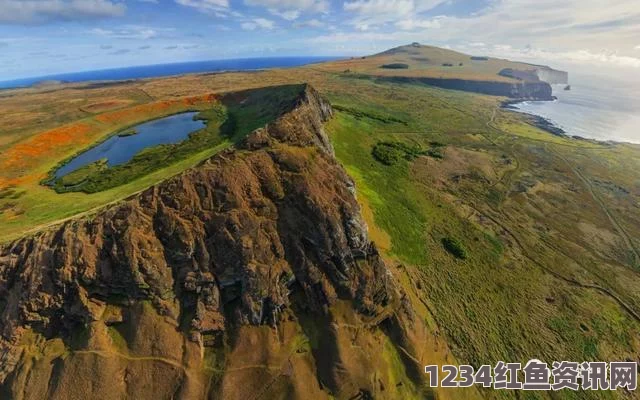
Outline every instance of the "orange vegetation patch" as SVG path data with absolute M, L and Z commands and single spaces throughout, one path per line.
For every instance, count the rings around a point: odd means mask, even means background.
M 88 135 L 91 130 L 91 126 L 83 122 L 78 122 L 50 130 L 44 132 L 14 146 L 6 150 L 0 162 L 0 170 L 4 173 L 33 165 L 33 161 L 51 154 L 54 149 L 72 144 L 85 143 L 88 141 Z
M 0 158 L 0 188 L 34 182 L 38 182 L 45 177 L 41 174 L 31 173 L 30 169 L 38 166 L 43 161 L 49 160 L 67 152 L 70 146 L 78 147 L 89 144 L 95 141 L 96 127 L 86 122 L 76 122 L 40 133 L 6 150 Z M 218 97 L 212 93 L 204 95 L 166 100 L 108 112 L 95 117 L 96 121 L 112 125 L 125 125 L 169 113 L 172 109 L 178 111 L 183 108 L 204 106 L 218 101 Z
M 176 99 L 165 100 L 141 105 L 121 110 L 106 113 L 95 117 L 96 120 L 106 124 L 121 123 L 125 121 L 133 122 L 151 116 L 161 114 L 174 107 L 179 106 L 195 106 L 208 103 L 216 102 L 218 97 L 213 94 L 206 95 L 194 96 Z

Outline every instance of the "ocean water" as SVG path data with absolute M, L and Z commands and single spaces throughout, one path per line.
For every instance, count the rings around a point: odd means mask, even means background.
M 259 69 L 293 67 L 337 59 L 336 57 L 274 57 L 272 58 L 254 58 L 219 60 L 203 61 L 153 65 L 79 72 L 43 76 L 14 80 L 0 81 L 0 89 L 23 87 L 27 87 L 42 81 L 55 81 L 74 82 L 122 80 L 159 77 L 191 73 L 199 73 L 234 70 L 254 70 Z
M 132 128 L 137 134 L 126 136 L 114 136 L 79 155 L 56 171 L 55 176 L 60 178 L 84 166 L 105 158 L 109 167 L 126 163 L 142 150 L 146 148 L 162 144 L 177 143 L 185 139 L 192 133 L 207 126 L 202 120 L 195 120 L 196 112 L 187 112 L 155 120 L 141 124 Z
M 565 85 L 554 85 L 554 94 L 559 100 L 552 102 L 526 102 L 515 105 L 520 111 L 541 116 L 549 120 L 557 126 L 565 130 L 568 135 L 581 137 L 603 141 L 612 141 L 636 143 L 640 143 L 640 82 L 618 80 L 609 77 L 574 74 L 570 72 L 571 91 L 564 91 Z

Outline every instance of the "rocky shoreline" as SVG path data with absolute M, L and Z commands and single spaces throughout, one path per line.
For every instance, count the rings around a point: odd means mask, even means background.
M 626 144 L 622 142 L 611 140 L 606 141 L 588 138 L 577 135 L 571 135 L 566 131 L 557 125 L 550 119 L 524 111 L 514 106 L 525 101 L 532 101 L 527 99 L 521 99 L 517 100 L 506 100 L 501 103 L 501 109 L 512 111 L 527 116 L 531 124 L 539 128 L 556 136 L 560 137 L 606 145 Z
M 515 105 L 530 100 L 522 99 L 516 100 L 507 100 L 502 102 L 501 108 L 504 109 L 520 113 L 526 115 L 530 119 L 530 123 L 535 126 L 545 131 L 557 136 L 564 137 L 570 137 L 565 130 L 559 127 L 554 123 L 550 120 L 541 116 L 525 112 L 516 107 Z M 584 138 L 578 137 L 573 138 L 580 139 Z M 551 101 L 557 99 L 554 97 Z

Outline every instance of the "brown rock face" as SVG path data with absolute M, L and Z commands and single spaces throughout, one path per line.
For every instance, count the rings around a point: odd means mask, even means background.
M 175 355 L 177 365 L 197 369 L 187 349 L 216 345 L 216 337 L 238 333 L 253 326 L 279 326 L 301 314 L 329 318 L 331 308 L 346 301 L 361 318 L 379 319 L 400 297 L 391 277 L 369 237 L 354 194 L 354 183 L 334 158 L 332 148 L 322 124 L 332 116 L 331 106 L 309 86 L 301 86 L 299 97 L 292 99 L 291 109 L 275 121 L 251 134 L 238 148 L 215 156 L 201 165 L 87 219 L 73 220 L 49 231 L 0 247 L 0 381 L 5 383 L 5 392 L 16 393 L 29 349 L 23 345 L 26 337 L 37 335 L 48 343 L 59 337 L 74 354 L 52 368 L 43 384 L 48 397 L 65 396 L 65 372 L 77 370 L 81 350 L 94 356 L 114 357 L 114 352 L 99 345 L 102 330 L 121 332 L 130 353 L 141 346 L 139 336 L 162 334 L 142 331 L 146 315 L 155 315 L 171 327 L 165 337 L 185 337 L 183 355 Z M 225 390 L 225 383 L 192 388 L 184 381 L 197 382 L 190 372 L 165 372 L 176 379 L 170 393 L 159 394 L 163 397 L 220 394 Z M 160 339 L 150 347 L 151 354 L 172 358 Z M 120 365 L 133 375 L 133 355 Z M 323 382 L 335 392 L 340 390 L 338 380 Z M 79 344 L 74 338 L 80 332 L 88 332 Z M 97 385 L 80 393 L 96 395 Z M 153 306 L 151 314 L 140 306 L 146 302 Z M 136 333 L 116 328 L 127 323 Z M 138 388 L 140 399 L 152 393 Z M 129 382 L 122 393 L 133 390 Z

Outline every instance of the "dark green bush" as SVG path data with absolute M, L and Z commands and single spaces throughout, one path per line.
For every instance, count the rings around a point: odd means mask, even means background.
M 404 155 L 403 151 L 396 147 L 389 145 L 386 143 L 379 143 L 374 146 L 372 153 L 375 159 L 384 164 L 389 166 L 394 165 L 402 159 Z
M 427 155 L 433 158 L 439 159 L 443 159 L 444 157 L 444 156 L 440 148 L 434 148 L 436 149 L 431 149 L 427 151 Z
M 381 66 L 381 68 L 386 69 L 409 69 L 409 65 L 408 64 L 400 63 L 393 63 L 391 64 L 386 64 Z
M 446 250 L 455 257 L 463 260 L 467 258 L 467 254 L 466 251 L 462 245 L 457 239 L 447 237 L 442 239 L 442 244 L 445 249 Z
M 400 142 L 390 141 L 386 141 L 384 142 L 380 142 L 375 145 L 372 152 L 373 157 L 380 162 L 386 165 L 394 165 L 403 159 L 407 161 L 411 161 L 422 155 L 426 155 L 438 159 L 442 159 L 443 155 L 440 148 L 433 148 L 425 150 L 418 144 L 408 144 Z
M 399 123 L 404 125 L 408 125 L 407 121 L 394 117 L 388 115 L 384 115 L 352 108 L 339 105 L 333 105 L 332 107 L 334 110 L 347 113 L 357 118 L 367 118 L 387 124 L 392 123 Z

